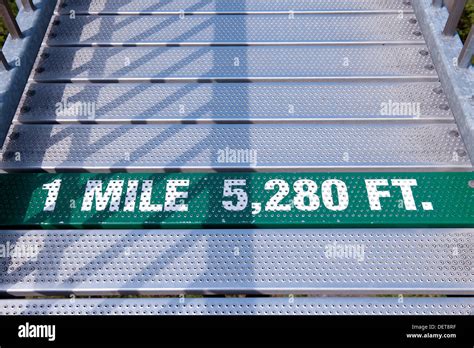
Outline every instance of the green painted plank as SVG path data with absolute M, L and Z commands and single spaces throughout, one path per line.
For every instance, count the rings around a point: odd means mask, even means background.
M 474 173 L 464 172 L 460 173 L 228 173 L 194 174 L 181 173 L 147 174 L 116 173 L 112 174 L 26 174 L 0 175 L 0 226 L 11 228 L 181 228 L 218 227 L 449 227 L 474 227 Z

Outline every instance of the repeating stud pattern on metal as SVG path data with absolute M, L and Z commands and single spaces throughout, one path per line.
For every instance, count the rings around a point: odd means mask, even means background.
M 362 226 L 375 227 L 402 226 L 474 227 L 474 191 L 468 186 L 473 177 L 473 173 L 369 173 L 321 174 L 303 173 L 297 174 L 215 173 L 209 174 L 30 174 L 0 176 L 0 225 L 5 227 L 32 226 L 38 227 L 83 228 L 97 227 L 120 228 L 161 227 L 179 228 L 215 226 L 305 227 Z
M 348 119 L 403 119 L 424 121 L 429 119 L 454 120 L 446 99 L 439 86 L 439 82 L 397 82 L 389 83 L 375 82 L 371 84 L 359 83 L 270 83 L 248 84 L 229 83 L 223 84 L 87 84 L 41 84 L 33 83 L 28 86 L 23 105 L 17 112 L 15 122 L 24 123 L 107 123 L 226 122 L 252 123 L 257 122 L 316 122 L 321 120 Z
M 428 50 L 424 45 L 399 45 L 395 46 L 373 45 L 363 46 L 296 46 L 284 47 L 280 46 L 178 47 L 105 47 L 100 48 L 90 47 L 46 47 L 34 78 L 38 81 L 48 82 L 87 81 L 111 81 L 123 79 L 143 79 L 147 81 L 158 81 L 177 78 L 198 80 L 213 79 L 235 79 L 252 80 L 256 78 L 264 78 L 268 79 L 283 78 L 297 79 L 302 78 L 376 78 L 393 77 L 416 78 L 437 81 L 437 75 L 429 55 L 420 55 L 420 50 Z
M 297 294 L 437 294 L 474 295 L 474 206 L 473 173 L 302 173 L 313 170 L 473 170 L 439 83 L 436 70 L 409 1 L 393 0 L 245 0 L 174 0 L 65 0 L 49 31 L 7 141 L 0 154 L 0 171 L 124 171 L 137 172 L 242 170 L 228 173 L 200 174 L 23 174 L 0 177 L 0 225 L 4 228 L 72 228 L 76 230 L 26 231 L 3 231 L 0 236 L 0 293 L 17 296 L 75 294 L 87 296 L 125 294 L 167 295 L 198 294 L 289 294 L 289 298 L 140 299 L 16 300 L 0 301 L 0 314 L 473 314 L 473 301 L 469 298 L 297 298 Z M 262 122 L 273 124 L 122 125 L 134 122 L 244 123 Z M 76 228 L 133 228 L 137 230 L 80 230 Z M 226 228 L 238 226 L 242 229 L 190 229 L 195 228 Z M 42 123 L 64 122 L 72 125 L 47 125 Z M 78 122 L 120 124 L 82 125 Z M 248 173 L 269 170 L 281 173 Z M 156 85 L 147 82 L 175 82 Z
M 354 230 L 322 229 L 322 230 L 147 230 L 124 231 L 102 230 L 90 231 L 4 231 L 0 236 L 0 241 L 12 250 L 10 257 L 0 259 L 0 292 L 18 296 L 66 294 L 73 293 L 81 295 L 130 294 L 229 294 L 233 293 L 252 294 L 474 294 L 473 258 L 474 254 L 473 230 L 453 229 L 428 229 Z
M 81 45 L 121 43 L 135 44 L 156 43 L 168 44 L 173 43 L 204 43 L 208 44 L 257 43 L 299 43 L 351 41 L 360 42 L 384 42 L 389 43 L 393 41 L 424 43 L 423 37 L 416 35 L 420 29 L 413 15 L 401 16 L 397 14 L 354 14 L 340 15 L 283 14 L 279 15 L 213 15 L 168 16 L 80 16 L 72 18 L 68 16 L 58 16 L 48 41 L 48 45 Z
M 158 172 L 169 170 L 269 170 L 276 171 L 393 169 L 470 169 L 471 165 L 441 90 L 436 72 L 421 32 L 409 2 L 391 0 L 325 1 L 210 1 L 204 2 L 188 1 L 156 2 L 119 0 L 113 3 L 98 1 L 65 1 L 61 14 L 54 18 L 30 85 L 17 114 L 16 123 L 2 152 L 1 169 L 5 171 L 62 170 L 103 171 L 116 170 Z M 258 154 L 258 163 L 222 163 L 216 154 L 229 148 Z M 204 42 L 209 40 L 229 43 L 268 40 L 271 46 L 177 47 L 191 41 Z M 205 125 L 157 127 L 123 125 L 123 123 L 294 123 L 289 125 Z M 88 45 L 92 43 L 111 44 L 110 40 L 128 42 L 132 47 L 48 47 L 48 43 L 55 44 Z M 38 102 L 46 92 L 57 91 L 44 99 L 57 98 L 53 110 Z M 300 45 L 286 46 L 301 39 L 325 41 L 323 46 Z M 136 43 L 146 45 L 158 40 L 174 47 L 133 47 Z M 129 84 L 81 84 L 72 87 L 68 82 L 125 82 Z M 20 125 L 24 123 L 73 123 L 72 126 Z M 77 121 L 88 123 L 117 123 L 117 126 L 79 126 Z M 179 82 L 225 82 L 229 84 L 184 84 Z M 327 124 L 303 126 L 295 123 L 317 123 L 322 120 Z M 173 82 L 177 85 L 152 85 L 150 82 Z M 236 84 L 241 82 L 258 81 L 262 84 Z M 397 124 L 394 120 L 409 119 L 407 123 Z M 53 83 L 51 87 L 33 81 Z M 94 14 L 75 16 L 88 11 Z
M 116 0 L 112 1 L 104 0 L 68 0 L 63 3 L 62 12 L 68 15 L 72 10 L 77 13 L 119 11 L 123 12 L 130 11 L 143 13 L 150 12 L 175 12 L 184 11 L 188 12 L 205 11 L 221 12 L 250 11 L 283 11 L 348 10 L 412 10 L 411 4 L 404 1 L 396 0 L 340 0 L 336 1 L 330 0 L 321 0 L 316 2 L 312 0 L 274 0 L 270 1 L 250 0 L 214 0 L 210 1 L 190 0 L 183 0 L 165 1 L 157 3 L 156 0 Z
M 367 170 L 384 168 L 394 170 L 411 168 L 428 170 L 471 169 L 471 164 L 455 124 L 396 124 L 378 123 L 364 124 L 347 122 L 343 124 L 281 124 L 173 125 L 17 125 L 12 128 L 2 154 L 1 170 L 8 171 L 42 170 L 49 171 L 79 170 L 86 171 L 163 171 L 167 170 L 206 171 L 241 169 L 252 171 L 338 170 L 351 168 Z M 244 153 L 243 157 L 223 156 L 229 152 Z
M 69 300 L 0 300 L 0 315 L 147 315 L 293 315 L 472 315 L 474 308 L 474 300 L 467 298 L 456 299 L 450 298 L 405 298 L 401 304 L 397 298 L 307 298 L 293 297 L 295 298 L 195 298 L 127 299 L 75 299 L 73 303 Z

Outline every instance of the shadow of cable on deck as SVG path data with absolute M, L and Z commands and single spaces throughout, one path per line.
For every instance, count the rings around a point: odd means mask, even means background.
M 71 283 L 72 289 L 77 278 L 85 269 L 89 273 L 102 269 L 108 262 L 112 262 L 127 246 L 135 245 L 143 235 L 139 233 L 130 235 L 126 234 L 120 240 L 75 272 L 67 276 L 65 281 Z M 175 257 L 179 257 L 173 250 L 183 250 L 183 244 L 188 237 L 184 238 L 162 254 L 138 274 L 121 286 L 127 288 L 137 280 L 144 281 L 151 278 L 169 264 L 171 260 L 165 261 L 167 254 Z M 41 269 L 49 274 L 60 278 L 61 268 L 60 257 L 47 264 L 48 269 L 44 270 L 44 264 L 37 262 L 28 262 L 15 270 L 8 278 L 20 282 L 30 274 Z M 178 164 L 185 165 L 187 160 L 206 150 L 214 157 L 211 161 L 215 164 L 218 152 L 225 144 L 212 144 L 212 148 L 207 147 L 205 140 L 195 144 L 191 149 L 174 160 L 171 164 Z M 74 234 L 77 239 L 69 241 L 68 245 L 58 245 L 54 232 L 48 233 L 44 241 L 43 247 L 38 259 L 47 259 L 53 251 L 58 256 L 58 247 L 63 249 L 65 254 L 67 248 L 71 246 L 85 234 L 78 231 Z M 214 89 L 214 94 L 209 103 L 190 114 L 187 118 L 194 119 L 204 112 L 216 117 L 220 112 L 215 108 L 218 104 L 220 89 Z M 124 134 L 119 130 L 108 135 L 98 143 L 91 145 L 84 157 L 101 149 Z M 191 63 L 201 55 L 209 52 L 209 48 L 201 48 L 195 55 L 175 64 L 165 72 L 159 72 L 171 75 L 181 67 Z M 165 139 L 161 134 L 152 139 L 150 143 L 162 142 L 171 137 L 180 137 L 178 127 L 170 126 L 173 131 L 167 133 Z M 148 60 L 151 56 L 145 56 L 117 73 L 123 73 L 130 72 L 135 69 L 140 69 L 140 65 Z M 146 144 L 130 153 L 130 158 L 136 159 L 147 154 L 147 144 Z M 75 134 L 66 130 L 52 136 L 51 141 L 58 142 Z M 217 257 L 221 251 L 218 245 L 210 244 L 206 253 L 210 257 Z M 221 208 L 221 202 L 209 202 L 208 216 L 210 220 L 214 211 Z M 201 284 L 211 276 L 212 270 L 208 270 L 202 272 L 201 276 L 195 280 L 194 284 Z M 221 36 L 225 35 L 225 27 L 215 27 L 215 41 L 224 41 Z M 125 103 L 133 97 L 134 93 L 140 93 L 140 90 L 133 90 L 119 98 L 121 103 Z M 248 100 L 248 96 L 245 88 L 241 88 L 236 96 L 241 100 Z M 250 149 L 252 145 L 250 135 L 245 139 L 240 139 L 240 144 Z M 245 41 L 246 34 L 245 25 L 245 20 L 242 20 L 240 31 L 242 41 Z M 222 66 L 233 62 L 218 60 L 223 58 L 218 56 L 214 62 L 215 66 Z M 178 92 L 178 97 L 185 95 L 193 88 L 188 85 Z M 253 274 L 245 273 L 247 285 L 253 281 Z M 246 57 L 238 57 L 241 65 L 246 66 Z M 207 138 L 212 138 L 213 132 L 219 132 L 213 126 Z M 113 105 L 117 105 L 114 101 L 104 107 L 113 109 Z M 252 244 L 245 246 L 246 250 L 252 250 Z M 149 221 L 156 222 L 154 216 L 150 216 Z M 246 115 L 246 110 L 240 110 L 242 115 Z M 74 148 L 74 139 L 72 139 L 71 148 Z M 218 262 L 218 259 L 209 261 L 209 263 Z M 160 105 L 166 105 L 166 102 L 160 101 Z M 97 60 L 92 57 L 92 61 L 97 64 Z M 250 192 L 249 201 L 253 201 Z M 156 52 L 149 55 L 156 57 Z M 203 225 L 210 221 L 203 220 Z M 105 69 L 106 59 L 102 68 Z M 124 163 L 118 160 L 117 164 Z M 226 251 L 232 253 L 233 249 Z M 156 112 L 156 107 L 151 108 Z M 207 26 L 201 26 L 201 30 Z M 94 70 L 98 69 L 96 64 Z M 245 4 L 245 0 L 240 1 Z M 188 285 L 192 288 L 193 284 Z

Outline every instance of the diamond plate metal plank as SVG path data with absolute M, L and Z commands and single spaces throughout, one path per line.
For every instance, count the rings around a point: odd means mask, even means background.
M 359 170 L 388 169 L 408 170 L 413 169 L 443 170 L 464 168 L 473 169 L 455 124 L 405 124 L 381 123 L 363 124 L 347 122 L 343 124 L 315 124 L 299 125 L 295 124 L 215 125 L 67 125 L 19 125 L 13 126 L 3 150 L 0 169 L 6 171 L 42 170 L 51 171 L 76 170 L 87 171 L 164 171 L 168 170 L 205 171 L 240 169 L 254 171 L 276 170 L 283 171 L 355 169 Z M 251 163 L 247 161 L 221 161 L 219 154 L 227 149 L 236 149 L 257 154 L 258 160 Z
M 195 80 L 236 79 L 251 80 L 259 77 L 268 79 L 283 78 L 343 78 L 400 77 L 405 78 L 418 77 L 437 82 L 437 76 L 429 56 L 423 53 L 428 49 L 424 46 L 396 46 L 301 46 L 281 47 L 259 46 L 237 47 L 139 47 L 120 48 L 116 47 L 101 48 L 87 47 L 82 48 L 62 47 L 46 47 L 42 55 L 44 59 L 39 63 L 34 78 L 38 81 L 55 81 L 59 82 L 80 81 L 117 81 L 124 79 L 146 81 L 160 81 L 170 79 L 191 79 Z
M 69 300 L 60 299 L 50 300 L 0 300 L 0 315 L 447 315 L 472 315 L 474 311 L 474 300 L 470 298 L 404 298 L 403 303 L 399 303 L 398 298 L 360 298 L 322 297 L 318 298 L 294 297 L 291 304 L 287 298 L 180 298 L 130 299 L 76 299 L 73 303 Z
M 0 261 L 5 271 L 0 273 L 0 292 L 18 296 L 74 294 L 83 295 L 128 294 L 241 294 L 245 293 L 276 294 L 474 294 L 473 255 L 473 230 L 436 229 L 424 230 L 365 230 L 200 230 L 68 231 L 5 231 L 0 234 L 2 244 L 15 245 L 16 250 L 32 250 L 36 253 L 17 253 Z M 331 248 L 342 252 L 328 253 Z
M 384 83 L 270 83 L 248 84 L 229 83 L 223 84 L 60 84 L 30 84 L 15 118 L 16 123 L 160 123 L 165 122 L 190 123 L 239 122 L 243 123 L 268 122 L 305 122 L 329 120 L 386 119 L 453 120 L 446 98 L 438 82 Z
M 240 0 L 214 0 L 210 1 L 190 0 L 179 0 L 158 2 L 155 0 L 116 0 L 112 1 L 106 0 L 66 0 L 62 7 L 62 13 L 69 13 L 74 10 L 76 13 L 93 12 L 104 12 L 131 11 L 143 13 L 152 12 L 178 12 L 182 10 L 187 12 L 204 11 L 230 12 L 241 11 L 266 11 L 333 10 L 412 10 L 411 5 L 399 0 L 345 0 L 341 1 L 325 0 L 316 2 L 311 0 L 274 0 L 270 1 L 248 0 L 244 1 Z
M 396 14 L 364 14 L 316 15 L 302 14 L 300 15 L 224 15 L 212 16 L 208 15 L 172 16 L 79 16 L 72 18 L 65 16 L 57 16 L 47 44 L 52 45 L 60 45 L 73 46 L 77 45 L 144 44 L 196 43 L 209 44 L 258 43 L 283 43 L 288 44 L 317 42 L 321 43 L 328 42 L 343 44 L 342 42 L 406 42 L 425 43 L 414 15 L 400 16 Z

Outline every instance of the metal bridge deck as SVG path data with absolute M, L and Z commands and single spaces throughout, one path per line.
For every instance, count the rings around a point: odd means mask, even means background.
M 397 297 L 391 298 L 366 298 L 316 297 L 312 298 L 302 297 L 290 298 L 192 298 L 114 299 L 72 299 L 54 300 L 7 300 L 0 302 L 0 315 L 473 315 L 474 300 L 467 298 L 416 298 L 410 297 L 402 299 Z
M 22 231 L 5 231 L 0 236 L 1 243 L 10 242 L 19 251 L 38 246 L 36 253 L 18 252 L 0 263 L 4 270 L 0 277 L 0 292 L 18 296 L 71 294 L 84 295 L 143 294 L 292 294 L 474 294 L 473 255 L 473 229 L 396 229 L 350 230 L 328 229 L 272 230 L 182 230 Z
M 6 141 L 0 153 L 0 172 L 73 171 L 107 172 L 228 171 L 439 171 L 472 170 L 472 165 L 410 2 L 399 0 L 266 0 L 184 0 L 166 1 L 144 0 L 64 0 L 57 8 Z M 38 247 L 38 253 L 27 257 L 17 254 L 0 260 L 0 293 L 18 296 L 28 295 L 195 294 L 413 294 L 473 295 L 473 229 L 374 229 L 251 230 L 3 231 L 0 236 L 1 243 Z M 399 303 L 398 298 L 298 298 L 291 305 L 286 298 L 186 299 L 133 299 L 23 300 L 0 301 L 0 314 L 327 314 L 473 314 L 470 298 L 409 298 Z M 255 151 L 259 163 L 219 163 L 216 153 L 224 149 Z M 351 257 L 329 256 L 325 252 L 329 246 L 348 245 L 364 253 L 362 263 Z
M 317 3 L 311 0 L 274 0 L 270 1 L 250 0 L 214 0 L 210 1 L 190 0 L 157 1 L 155 0 L 116 0 L 112 1 L 106 0 L 65 0 L 60 9 L 61 13 L 68 14 L 72 11 L 77 14 L 86 13 L 113 13 L 134 12 L 138 14 L 166 12 L 178 12 L 183 11 L 187 12 L 208 11 L 220 13 L 224 12 L 259 11 L 281 11 L 285 12 L 294 11 L 404 11 L 412 12 L 413 10 L 409 2 L 397 0 L 338 0 L 340 1 L 326 0 L 318 1 Z
M 411 6 L 402 1 L 354 1 L 332 2 L 250 1 L 192 3 L 141 1 L 64 1 L 52 22 L 2 153 L 1 171 L 65 170 L 96 171 L 125 170 L 131 171 L 200 170 L 218 170 L 214 150 L 227 147 L 256 151 L 259 155 L 258 170 L 331 170 L 335 169 L 466 170 L 472 167 Z M 230 163 L 224 169 L 252 169 L 246 164 Z M 247 12 L 243 14 L 225 14 L 230 10 Z M 300 10 L 314 11 L 312 14 L 292 13 Z

